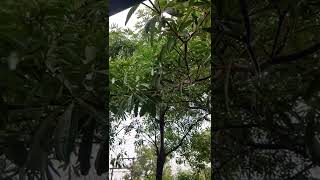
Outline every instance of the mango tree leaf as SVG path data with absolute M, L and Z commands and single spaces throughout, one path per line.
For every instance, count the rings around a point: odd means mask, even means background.
M 99 176 L 104 173 L 108 171 L 109 159 L 108 148 L 108 144 L 106 143 L 102 143 L 104 144 L 101 144 L 99 149 L 97 155 L 95 162 L 95 168 L 97 172 L 97 176 L 98 174 Z
M 137 117 L 138 115 L 139 106 L 139 102 L 138 101 L 134 107 L 134 117 Z
M 86 46 L 85 49 L 85 53 L 86 61 L 85 59 L 84 64 L 86 64 L 90 62 L 96 58 L 97 51 L 95 46 Z
M 67 108 L 64 113 L 59 119 L 57 127 L 55 133 L 55 152 L 58 160 L 64 161 L 64 162 L 68 163 L 69 161 L 71 150 L 69 149 L 71 137 L 71 131 L 69 131 L 75 128 L 76 127 L 72 127 L 72 114 L 74 106 L 74 103 L 71 103 Z
M 139 116 L 141 117 L 145 115 L 147 111 L 148 107 L 148 104 L 146 103 L 144 103 L 140 110 Z
M 153 42 L 155 33 L 157 29 L 156 28 L 156 23 L 159 22 L 159 28 L 161 25 L 160 26 L 161 22 L 161 18 L 157 17 L 159 16 L 155 16 L 152 18 L 146 23 L 145 28 L 145 32 L 148 33 L 150 32 L 150 37 L 149 39 L 152 46 L 153 46 Z
M 90 118 L 89 120 L 88 118 L 88 125 L 83 128 L 83 134 L 81 140 L 80 146 L 79 148 L 78 159 L 80 163 L 80 171 L 82 175 L 86 175 L 88 174 L 91 167 L 90 159 L 91 159 L 92 144 L 96 121 L 94 118 Z
M 32 143 L 28 156 L 26 164 L 27 169 L 36 170 L 44 171 L 47 166 L 48 154 L 48 150 L 50 145 L 49 143 L 52 131 L 52 127 L 54 122 L 54 118 L 55 118 L 58 111 L 55 111 L 46 118 L 41 124 L 38 130 L 34 136 L 33 139 Z
M 4 148 L 4 153 L 8 158 L 10 160 L 19 166 L 23 166 L 27 158 L 28 152 L 23 142 L 17 140 L 12 138 L 7 138 L 7 144 L 8 144 L 6 148 Z
M 129 20 L 130 19 L 132 15 L 136 10 L 139 6 L 139 4 L 134 6 L 129 10 L 129 11 L 126 18 L 125 25 L 126 25 Z
M 176 9 L 171 7 L 168 7 L 164 9 L 164 13 L 165 12 L 172 16 L 181 17 L 184 15 Z
M 159 18 L 157 17 L 159 16 L 155 16 L 151 18 L 146 24 L 144 28 L 146 33 L 148 33 L 153 30 L 154 30 L 156 22 L 157 22 Z
M 19 61 L 18 53 L 14 51 L 15 52 L 11 52 L 8 58 L 8 65 L 10 70 L 15 70 Z
M 167 50 L 172 50 L 174 46 L 175 46 L 177 41 L 176 42 L 176 37 L 168 37 L 167 46 Z
M 131 111 L 133 107 L 133 95 L 130 95 L 127 101 L 127 105 L 128 111 Z
M 60 178 L 61 176 L 57 169 L 56 170 L 56 166 L 55 168 L 52 162 L 53 161 L 48 161 L 48 167 L 50 167 L 50 168 L 55 174 L 56 175 Z
M 159 55 L 159 59 L 160 61 L 163 60 L 167 51 L 167 45 L 165 45 L 167 44 L 163 45 Z

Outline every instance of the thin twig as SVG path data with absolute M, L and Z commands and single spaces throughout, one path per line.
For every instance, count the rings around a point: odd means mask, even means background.
M 207 13 L 206 11 L 205 16 L 198 26 L 197 27 L 197 28 L 189 37 L 186 41 L 188 42 L 199 29 L 199 28 L 203 23 L 204 21 L 207 17 L 209 13 Z
M 207 116 L 207 114 L 205 115 L 204 116 L 199 118 L 198 120 L 197 118 L 197 121 L 191 125 L 189 127 L 187 131 L 184 135 L 180 140 L 179 143 L 166 153 L 165 152 L 166 156 L 170 154 L 174 151 L 178 149 L 182 144 L 185 139 L 188 135 L 195 125 L 203 119 L 204 119 L 205 116 Z
M 253 63 L 255 68 L 256 74 L 259 75 L 260 73 L 260 68 L 256 58 L 255 54 L 251 45 L 251 32 L 250 21 L 248 13 L 247 4 L 246 0 L 239 0 L 242 14 L 243 16 L 246 32 L 245 40 L 248 52 Z

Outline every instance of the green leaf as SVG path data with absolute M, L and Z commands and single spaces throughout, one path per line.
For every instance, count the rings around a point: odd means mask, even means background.
M 126 25 L 129 20 L 130 19 L 132 15 L 136 10 L 139 6 L 139 4 L 134 6 L 129 10 L 129 11 L 126 18 L 125 25 Z
M 82 175 L 88 175 L 89 171 L 91 167 L 90 158 L 91 160 L 92 143 L 95 130 L 96 120 L 93 118 L 89 118 L 87 122 L 87 125 L 82 129 L 83 133 L 81 140 L 81 141 L 78 154 L 78 158 L 80 165 L 80 171 Z
M 176 38 L 174 37 L 169 37 L 167 43 L 167 50 L 169 50 L 169 51 L 173 49 L 173 48 L 176 44 Z
M 85 59 L 84 64 L 86 64 L 90 62 L 96 58 L 97 51 L 95 46 L 86 46 L 85 49 L 85 53 L 86 61 Z
M 148 107 L 148 104 L 146 103 L 144 104 L 143 105 L 140 110 L 139 116 L 141 117 L 145 115 L 147 111 Z
M 186 21 L 181 24 L 179 28 L 180 31 L 185 30 L 191 23 L 192 25 L 193 20 L 190 19 Z
M 146 23 L 145 28 L 144 28 L 146 33 L 150 33 L 149 32 L 154 30 L 155 26 L 156 21 L 157 23 L 158 17 L 159 16 L 155 16 L 152 18 Z
M 95 168 L 97 172 L 97 173 L 99 176 L 104 173 L 108 171 L 108 166 L 109 160 L 108 162 L 109 157 L 108 157 L 109 155 L 108 144 L 106 143 L 102 144 L 101 144 L 96 157 L 95 164 Z
M 72 127 L 72 114 L 74 106 L 74 103 L 71 103 L 67 108 L 63 114 L 59 119 L 57 127 L 55 133 L 55 149 L 56 155 L 58 159 L 63 161 L 67 163 L 69 162 L 70 154 L 71 152 L 69 148 L 70 145 L 69 144 L 71 139 L 70 134 L 71 136 L 71 130 L 75 128 L 76 127 Z
M 198 25 L 198 16 L 194 13 L 192 13 L 192 17 L 194 22 L 195 22 L 196 25 Z
M 8 63 L 10 71 L 11 70 L 15 70 L 17 66 L 17 65 L 19 62 L 19 60 L 17 52 L 13 51 L 15 52 L 11 52 L 8 58 Z
M 133 107 L 133 95 L 130 95 L 127 101 L 127 105 L 128 111 L 131 111 Z
M 47 166 L 48 155 L 49 143 L 50 138 L 52 134 L 52 126 L 55 118 L 57 114 L 57 110 L 56 112 L 54 112 L 45 119 L 41 124 L 33 138 L 30 150 L 28 156 L 26 164 L 26 167 L 32 170 L 37 170 L 44 171 Z
M 165 12 L 172 16 L 181 17 L 184 15 L 181 13 L 176 9 L 171 7 L 168 7 L 164 9 L 164 13 Z
M 159 55 L 159 59 L 160 61 L 163 60 L 165 55 L 167 51 L 167 47 L 168 47 L 166 43 L 165 45 L 163 45 Z
M 134 117 L 137 117 L 138 115 L 139 106 L 139 102 L 138 101 L 134 107 Z
M 149 40 L 151 44 L 151 46 L 153 46 L 153 42 L 155 34 L 156 30 L 157 32 L 156 26 L 155 26 L 158 21 L 159 23 L 159 29 L 161 26 L 161 18 L 157 16 L 155 16 L 152 18 L 146 23 L 145 28 L 144 28 L 146 33 L 150 33 L 150 37 Z
M 152 118 L 156 117 L 156 106 L 154 102 L 150 101 L 149 100 L 148 111 L 150 113 L 151 117 L 154 117 Z

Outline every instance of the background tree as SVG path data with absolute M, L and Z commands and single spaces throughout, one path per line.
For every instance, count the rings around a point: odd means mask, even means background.
M 130 168 L 130 172 L 126 177 L 127 179 L 131 179 L 131 178 L 139 180 L 139 179 L 154 180 L 156 177 L 156 155 L 154 150 L 152 146 L 148 145 L 138 147 L 136 150 L 137 155 L 135 161 L 131 164 Z M 174 178 L 172 174 L 171 175 L 171 170 L 169 165 L 166 165 L 164 169 L 164 174 L 163 179 L 165 180 L 169 180 Z
M 210 136 L 210 129 L 208 128 L 204 130 L 199 129 L 193 133 L 188 141 L 186 141 L 178 151 L 178 154 L 182 157 L 178 159 L 177 158 L 178 163 L 182 163 L 186 160 L 187 164 L 191 166 L 191 175 L 194 177 L 202 178 L 206 179 L 210 179 L 210 155 L 211 147 L 209 146 L 211 137 Z M 188 172 L 181 172 L 183 175 L 184 173 L 188 174 Z

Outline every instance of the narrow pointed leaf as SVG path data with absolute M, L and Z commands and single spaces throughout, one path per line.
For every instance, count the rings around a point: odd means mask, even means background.
M 137 5 L 132 7 L 129 11 L 126 18 L 125 25 L 126 25 L 129 20 L 130 19 L 132 15 L 136 10 L 139 6 L 139 4 Z

